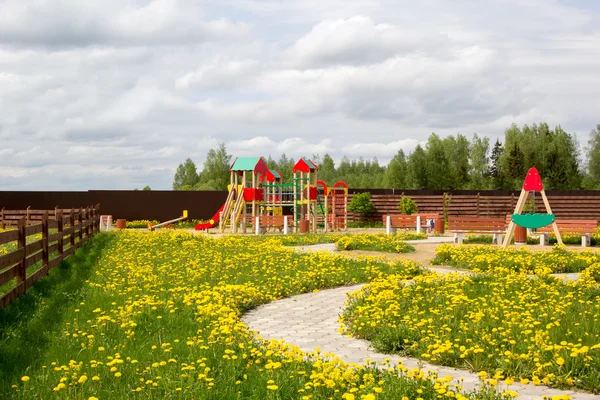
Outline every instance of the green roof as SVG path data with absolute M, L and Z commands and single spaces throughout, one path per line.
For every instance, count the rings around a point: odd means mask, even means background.
M 260 157 L 240 157 L 235 160 L 235 161 L 231 168 L 232 171 L 254 171 L 254 170 L 260 159 Z
M 276 179 L 281 179 L 281 175 L 274 169 L 271 169 L 270 171 Z

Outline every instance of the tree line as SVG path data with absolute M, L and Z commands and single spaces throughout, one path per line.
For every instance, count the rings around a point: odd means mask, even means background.
M 497 140 L 492 146 L 489 139 L 475 134 L 469 139 L 461 133 L 442 138 L 433 132 L 424 144 L 420 144 L 410 153 L 399 150 L 387 165 L 381 165 L 377 159 L 351 159 L 344 156 L 337 166 L 330 154 L 311 156 L 319 167 L 318 177 L 328 183 L 344 181 L 352 188 L 440 189 L 447 190 L 474 189 L 479 190 L 494 189 L 519 190 L 529 167 L 537 167 L 547 189 L 600 189 L 600 123 L 591 132 L 585 152 L 587 163 L 582 163 L 580 147 L 575 136 L 557 126 L 552 129 L 546 122 L 518 127 L 515 123 L 505 131 L 503 141 Z M 225 144 L 220 144 L 218 149 L 210 149 L 200 172 L 192 160 L 188 159 L 178 166 L 173 182 L 173 190 L 226 190 L 229 180 L 229 169 L 233 157 L 227 153 Z M 269 156 L 267 162 L 269 168 L 277 169 L 286 180 L 290 180 L 295 160 L 283 154 L 276 160 Z

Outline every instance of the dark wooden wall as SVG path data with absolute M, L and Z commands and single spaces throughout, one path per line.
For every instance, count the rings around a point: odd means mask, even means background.
M 100 212 L 104 215 L 111 215 L 115 218 L 124 218 L 128 220 L 139 220 L 143 219 L 163 221 L 179 217 L 183 210 L 188 210 L 190 219 L 210 219 L 223 203 L 227 196 L 227 191 L 93 191 L 83 192 L 0 192 L 0 207 L 8 210 L 25 209 L 29 206 L 33 209 L 53 209 L 58 206 L 60 208 L 77 208 L 83 205 L 91 205 L 100 204 Z
M 137 219 L 146 219 L 163 221 L 180 216 L 182 210 L 187 209 L 191 219 L 210 219 L 227 198 L 227 191 L 99 191 L 93 190 L 77 192 L 0 192 L 0 207 L 8 210 L 25 209 L 29 206 L 33 209 L 78 208 L 84 205 L 94 205 L 100 203 L 101 214 L 111 214 L 114 218 Z M 481 216 L 493 216 L 499 217 L 512 213 L 519 195 L 518 191 L 455 191 L 446 193 L 448 215 Z M 381 189 L 364 190 L 358 189 L 350 189 L 349 202 L 353 193 L 369 192 L 377 210 L 368 219 L 381 221 L 381 215 L 399 213 L 398 205 L 403 193 L 416 201 L 420 212 L 442 214 L 444 210 L 444 191 Z M 547 193 L 552 209 L 558 218 L 583 219 L 600 219 L 600 191 L 548 191 Z M 540 194 L 535 197 L 538 211 L 545 212 Z M 351 220 L 356 218 L 350 214 Z
M 366 192 L 371 192 L 371 199 L 377 209 L 368 219 L 381 221 L 384 214 L 395 214 L 399 213 L 398 205 L 403 194 L 413 199 L 422 213 L 438 213 L 442 216 L 445 207 L 450 216 L 455 215 L 480 217 L 503 217 L 508 214 L 512 214 L 520 193 L 519 191 L 455 191 L 446 193 L 442 191 L 382 190 L 350 190 L 349 202 L 353 193 Z M 593 219 L 600 220 L 600 191 L 580 191 L 546 191 L 553 212 L 558 218 L 571 219 Z M 538 192 L 535 197 L 536 212 L 546 213 L 541 196 Z M 352 215 L 350 220 L 357 220 L 356 216 Z M 446 198 L 446 207 L 443 205 Z

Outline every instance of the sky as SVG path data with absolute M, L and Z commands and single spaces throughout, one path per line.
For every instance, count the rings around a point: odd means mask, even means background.
M 343 156 L 377 158 L 384 164 L 400 149 L 409 152 L 433 131 L 443 136 L 459 133 L 484 135 L 495 141 L 513 122 L 521 125 L 544 121 L 575 134 L 582 145 L 600 119 L 600 2 L 593 0 L 410 0 L 101 0 L 0 0 L 0 190 L 70 190 L 143 188 L 170 189 L 176 166 L 189 157 L 201 168 L 208 150 L 223 142 L 232 156 L 305 156 L 328 153 L 337 161 Z

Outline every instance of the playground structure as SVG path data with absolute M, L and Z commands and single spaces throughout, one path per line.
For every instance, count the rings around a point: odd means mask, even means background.
M 347 229 L 347 206 L 348 188 L 344 182 L 338 182 L 330 188 L 322 181 L 317 180 L 318 166 L 310 159 L 302 158 L 294 165 L 291 182 L 284 182 L 283 176 L 276 170 L 270 170 L 262 157 L 235 158 L 230 170 L 230 181 L 228 197 L 223 205 L 208 223 L 198 224 L 195 230 L 207 230 L 218 226 L 220 232 L 224 232 L 228 225 L 233 233 L 241 232 L 246 234 L 248 222 L 259 225 L 261 218 L 268 222 L 268 227 L 274 229 L 283 229 L 283 221 L 293 220 L 292 231 L 301 233 Z
M 516 226 L 520 226 L 533 229 L 547 227 L 545 226 L 552 225 L 558 243 L 561 245 L 563 244 L 561 236 L 545 192 L 541 178 L 536 168 L 530 168 L 525 179 L 521 193 L 516 205 L 502 245 L 505 247 L 509 244 L 515 231 Z M 547 212 L 547 214 L 522 214 L 529 192 L 540 192 Z

